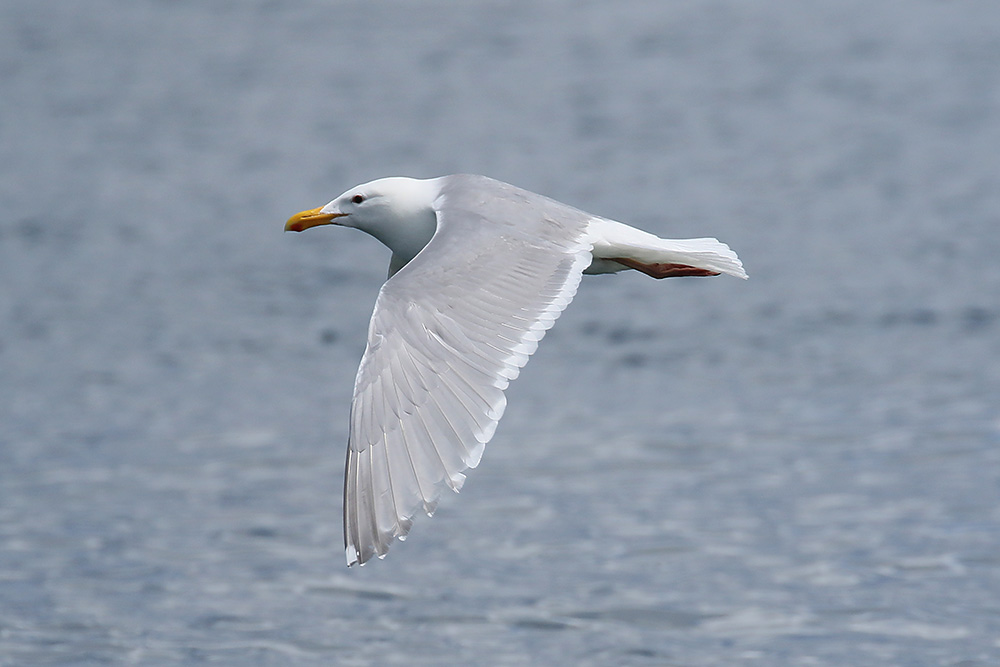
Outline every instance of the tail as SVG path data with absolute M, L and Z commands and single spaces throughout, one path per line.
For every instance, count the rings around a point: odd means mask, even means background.
M 684 276 L 705 276 L 725 274 L 744 279 L 749 278 L 738 256 L 730 247 L 714 238 L 676 239 L 664 239 L 618 222 L 603 219 L 591 225 L 594 245 L 593 254 L 596 259 L 610 260 L 657 278 Z
M 644 266 L 653 267 L 651 272 L 644 271 L 655 277 L 670 277 L 688 275 L 712 275 L 725 274 L 744 279 L 748 276 L 737 254 L 727 245 L 714 238 L 676 239 L 656 239 L 660 242 L 657 248 L 639 248 L 638 256 L 627 258 L 636 260 Z M 656 273 L 663 273 L 666 275 L 653 275 Z

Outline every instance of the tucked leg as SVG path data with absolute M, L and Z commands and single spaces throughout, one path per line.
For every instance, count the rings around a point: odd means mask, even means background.
M 671 277 L 681 277 L 690 276 L 703 277 L 720 275 L 720 273 L 683 264 L 671 263 L 661 263 L 645 264 L 633 259 L 617 257 L 612 260 L 618 262 L 629 268 L 637 270 L 656 279 Z

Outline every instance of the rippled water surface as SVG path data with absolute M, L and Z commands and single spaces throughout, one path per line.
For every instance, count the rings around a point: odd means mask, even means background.
M 0 2 L 0 665 L 126 664 L 339 665 L 1000 665 L 1000 10 L 995 2 L 477 2 L 95 2 Z M 350 390 L 388 253 L 364 234 L 330 228 L 283 236 L 287 215 L 324 203 L 355 183 L 390 174 L 430 176 L 461 171 L 487 174 L 667 236 L 717 235 L 739 251 L 752 277 L 656 281 L 637 275 L 590 278 L 509 393 L 508 414 L 460 497 L 450 497 L 382 562 L 346 570 L 341 539 L 340 492 Z

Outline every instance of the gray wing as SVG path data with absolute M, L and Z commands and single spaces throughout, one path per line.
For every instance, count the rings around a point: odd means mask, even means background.
M 346 557 L 349 565 L 385 555 L 394 537 L 405 538 L 419 509 L 431 514 L 445 485 L 458 492 L 465 479 L 462 471 L 476 466 L 506 407 L 504 391 L 575 294 L 582 274 L 592 259 L 586 231 L 590 215 L 549 199 L 484 177 L 445 176 L 436 204 L 438 229 L 426 248 L 383 285 L 377 300 L 355 386 L 345 480 L 344 515 Z

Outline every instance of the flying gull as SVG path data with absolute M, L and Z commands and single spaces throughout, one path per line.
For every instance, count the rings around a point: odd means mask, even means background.
M 504 391 L 575 294 L 583 274 L 614 273 L 632 268 L 655 278 L 726 275 L 747 278 L 737 254 L 714 238 L 668 240 L 484 176 L 453 175 L 424 180 L 398 177 L 380 179 L 352 188 L 323 207 L 300 212 L 287 221 L 285 231 L 297 231 L 328 224 L 357 228 L 377 238 L 392 251 L 388 274 L 377 298 L 353 393 L 344 492 L 344 536 L 348 566 L 385 556 L 394 538 L 405 539 L 419 510 L 431 515 L 445 486 L 457 492 L 465 480 L 464 470 L 476 467 L 506 407 Z

